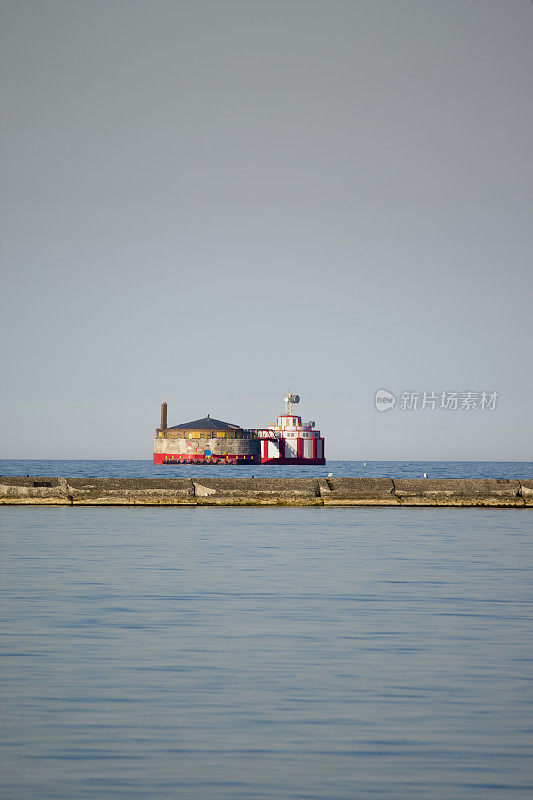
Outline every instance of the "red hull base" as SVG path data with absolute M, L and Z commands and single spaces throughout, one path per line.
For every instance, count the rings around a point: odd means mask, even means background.
M 312 459 L 306 458 L 278 458 L 264 459 L 260 461 L 257 457 L 246 455 L 213 456 L 207 457 L 203 455 L 191 454 L 190 456 L 155 453 L 153 455 L 153 463 L 159 465 L 174 465 L 178 464 L 187 465 L 202 465 L 206 464 L 239 465 L 263 464 L 272 465 L 326 465 L 326 458 L 321 458 Z
M 208 457 L 199 454 L 183 455 L 185 454 L 175 455 L 171 454 L 153 453 L 153 463 L 159 465 L 177 465 L 175 464 L 190 465 L 218 464 L 229 465 L 247 465 L 259 463 L 258 459 L 254 456 L 244 455 L 212 456 Z
M 276 465 L 326 465 L 326 458 L 310 458 L 298 457 L 296 458 L 267 458 L 261 460 L 261 464 Z

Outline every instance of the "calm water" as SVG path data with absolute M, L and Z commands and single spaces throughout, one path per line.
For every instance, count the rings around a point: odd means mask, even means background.
M 533 695 L 533 618 L 531 554 L 533 511 L 521 510 L 436 509 L 70 508 L 0 507 L 0 543 L 2 550 L 2 707 L 0 796 L 9 800 L 119 798 L 174 800 L 337 800 L 389 798 L 408 800 L 530 800 L 532 795 Z
M 338 477 L 377 477 L 410 478 L 423 477 L 424 473 L 433 478 L 533 478 L 533 462 L 413 462 L 391 461 L 386 462 L 338 461 L 327 461 L 327 466 L 279 466 L 263 465 L 241 466 L 220 466 L 214 465 L 192 466 L 155 465 L 149 460 L 0 460 L 0 475 L 13 476 L 35 475 L 48 476 L 79 477 L 203 477 L 289 477 L 322 477 L 331 472 Z

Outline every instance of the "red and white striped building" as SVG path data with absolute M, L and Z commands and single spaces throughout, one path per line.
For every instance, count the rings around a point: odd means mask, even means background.
M 326 463 L 325 457 L 324 440 L 319 431 L 315 429 L 315 422 L 310 422 L 303 424 L 301 417 L 293 413 L 292 405 L 299 402 L 299 396 L 288 393 L 285 398 L 286 408 L 286 413 L 278 416 L 276 425 L 270 425 L 263 429 L 255 429 L 255 433 L 260 441 L 261 453 L 261 463 L 287 465 L 322 465 Z

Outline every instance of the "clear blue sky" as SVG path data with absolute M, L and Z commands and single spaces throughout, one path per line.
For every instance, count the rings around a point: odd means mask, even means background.
M 246 426 L 265 425 L 280 412 L 286 387 L 302 395 L 301 413 L 324 431 L 329 458 L 530 460 L 533 450 L 532 398 L 533 106 L 533 3 L 528 0 L 414 0 L 227 2 L 144 0 L 5 1 L 1 3 L 0 38 L 2 179 L 0 458 L 150 458 L 161 400 L 169 403 L 169 425 L 210 414 Z M 498 391 L 495 411 L 375 411 L 373 394 L 382 387 L 391 391 Z

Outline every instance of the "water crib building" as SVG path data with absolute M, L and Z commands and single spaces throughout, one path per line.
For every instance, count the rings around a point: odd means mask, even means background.
M 215 419 L 208 414 L 199 419 L 169 427 L 167 425 L 167 403 L 161 405 L 161 425 L 156 429 L 153 457 L 154 464 L 208 464 L 212 463 L 235 464 L 324 465 L 325 461 L 324 439 L 313 422 L 302 423 L 302 418 L 293 412 L 293 404 L 299 403 L 299 396 L 288 393 L 285 398 L 286 412 L 277 417 L 277 422 L 262 428 L 252 429 Z

